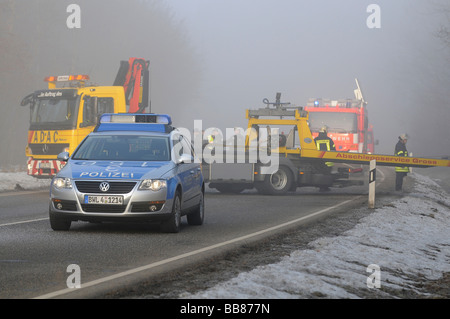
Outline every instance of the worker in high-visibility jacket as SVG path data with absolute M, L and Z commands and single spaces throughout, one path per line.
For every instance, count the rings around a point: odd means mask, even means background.
M 327 135 L 328 133 L 328 128 L 327 126 L 323 126 L 320 130 L 318 135 L 314 140 L 316 144 L 317 150 L 328 151 L 335 151 L 336 149 L 334 141 Z M 325 164 L 329 167 L 331 168 L 335 164 L 331 162 L 326 162 Z
M 395 147 L 395 152 L 393 153 L 397 156 L 401 156 L 408 157 L 408 152 L 406 148 L 406 144 L 408 139 L 408 135 L 406 134 L 402 134 L 397 138 L 399 139 Z M 409 167 L 395 167 L 396 175 L 395 189 L 396 191 L 400 191 L 402 190 L 403 180 L 406 175 L 410 172 Z

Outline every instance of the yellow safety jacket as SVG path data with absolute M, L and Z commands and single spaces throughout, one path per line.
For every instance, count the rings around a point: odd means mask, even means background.
M 409 172 L 409 167 L 395 167 L 395 171 L 398 172 Z M 407 151 L 400 150 L 394 155 L 398 156 L 401 156 L 408 157 L 408 153 Z
M 331 151 L 330 140 L 321 140 L 315 139 L 317 150 L 320 150 L 321 148 L 321 144 L 325 144 L 327 149 L 327 151 Z M 325 164 L 329 167 L 335 166 L 334 165 L 334 163 L 332 162 L 325 162 Z

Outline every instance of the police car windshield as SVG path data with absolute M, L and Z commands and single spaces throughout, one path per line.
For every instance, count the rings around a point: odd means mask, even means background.
M 75 160 L 97 160 L 120 161 L 170 161 L 169 137 L 159 136 L 127 135 L 92 135 L 87 137 L 74 154 L 72 158 Z

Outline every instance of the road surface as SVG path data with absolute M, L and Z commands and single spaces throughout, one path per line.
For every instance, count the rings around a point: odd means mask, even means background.
M 162 233 L 156 225 L 97 223 L 74 222 L 69 232 L 57 232 L 50 229 L 48 218 L 48 191 L 1 193 L 0 201 L 0 298 L 89 298 L 106 295 L 110 292 L 141 283 L 149 278 L 195 265 L 201 261 L 248 244 L 327 217 L 331 214 L 344 211 L 367 204 L 367 187 L 352 187 L 347 189 L 335 189 L 327 193 L 320 193 L 315 189 L 299 189 L 294 193 L 283 196 L 263 196 L 251 191 L 238 195 L 224 195 L 211 190 L 206 193 L 206 220 L 203 226 L 188 226 L 184 220 L 182 231 L 177 234 Z M 81 288 L 67 288 L 77 282 L 72 280 L 74 271 L 69 265 L 76 265 L 79 269 Z M 393 185 L 380 183 L 378 187 L 380 193 L 389 192 Z

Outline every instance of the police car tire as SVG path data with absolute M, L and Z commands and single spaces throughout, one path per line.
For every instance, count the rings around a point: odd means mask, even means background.
M 281 195 L 286 193 L 291 190 L 294 181 L 292 173 L 290 169 L 284 166 L 280 166 L 277 172 L 273 174 L 268 174 L 265 178 L 264 182 L 259 184 L 257 188 L 260 193 L 272 195 Z M 281 180 L 281 185 L 274 185 L 274 175 L 278 176 Z
M 58 231 L 65 231 L 69 230 L 71 225 L 71 221 L 57 216 L 52 212 L 50 212 L 49 215 L 50 225 L 53 230 Z
M 162 231 L 168 233 L 177 233 L 180 231 L 181 219 L 181 198 L 179 193 L 177 192 L 174 197 L 172 209 L 171 216 L 167 221 L 162 222 L 161 227 Z
M 204 220 L 204 194 L 202 191 L 201 196 L 201 200 L 198 206 L 194 211 L 187 215 L 187 221 L 189 225 L 202 225 Z

